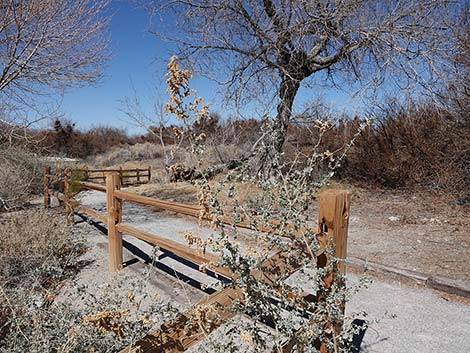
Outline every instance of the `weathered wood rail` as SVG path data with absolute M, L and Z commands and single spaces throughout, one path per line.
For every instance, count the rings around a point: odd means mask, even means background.
M 159 247 L 199 266 L 201 272 L 206 268 L 228 279 L 234 280 L 239 276 L 228 269 L 217 264 L 219 258 L 213 254 L 199 251 L 166 237 L 141 230 L 122 221 L 123 201 L 133 202 L 200 218 L 207 214 L 202 207 L 167 201 L 138 195 L 121 190 L 121 175 L 116 171 L 105 171 L 105 185 L 84 181 L 75 181 L 73 188 L 90 189 L 106 193 L 106 214 L 97 211 L 79 204 L 70 194 L 71 180 L 64 175 L 65 188 L 63 193 L 49 189 L 50 168 L 46 167 L 44 171 L 44 207 L 50 207 L 50 197 L 55 196 L 66 206 L 67 220 L 71 219 L 76 210 L 102 222 L 107 226 L 109 258 L 109 270 L 114 272 L 122 269 L 123 259 L 122 233 L 128 234 Z M 122 351 L 122 353 L 141 352 L 181 352 L 193 346 L 233 316 L 235 315 L 230 309 L 234 300 L 243 300 L 242 290 L 232 286 L 227 287 L 209 296 L 189 310 L 180 314 L 173 320 L 164 324 L 158 329 L 151 332 L 133 346 Z M 350 194 L 345 190 L 328 190 L 319 194 L 318 228 L 313 232 L 318 240 L 321 249 L 314 256 L 318 268 L 330 267 L 329 248 L 334 246 L 334 254 L 336 258 L 343 261 L 333 262 L 334 266 L 323 278 L 324 287 L 327 292 L 345 271 L 344 261 L 347 251 L 347 240 L 350 204 Z M 262 270 L 252 273 L 270 286 L 280 279 L 285 279 L 300 268 L 280 250 L 263 263 Z M 213 311 L 218 313 L 218 320 L 208 328 L 203 325 L 193 325 L 189 331 L 187 325 L 194 311 L 201 307 L 211 307 Z M 224 225 L 247 228 L 253 228 L 252 224 L 246 221 L 236 222 L 231 217 L 224 217 L 220 220 Z M 255 229 L 259 231 L 276 231 L 280 223 L 273 220 L 270 225 Z M 292 352 L 297 343 L 294 338 L 283 345 L 282 352 Z M 334 334 L 340 334 L 341 325 L 333 324 L 326 319 L 324 327 L 331 328 Z M 288 290 L 288 297 L 296 297 L 311 300 L 311 293 L 294 294 Z M 306 249 L 298 249 L 294 257 L 311 256 Z M 323 353 L 330 352 L 324 343 L 318 342 L 318 349 Z M 312 295 L 315 300 L 324 300 L 321 295 Z M 300 235 L 305 233 L 306 228 L 296 232 Z M 299 329 L 299 333 L 305 330 L 306 326 Z
M 83 180 L 95 183 L 100 183 L 105 184 L 106 180 L 106 174 L 111 172 L 118 173 L 121 181 L 121 185 L 125 186 L 128 185 L 132 185 L 146 183 L 150 182 L 152 173 L 151 172 L 151 168 L 150 166 L 147 168 L 131 168 L 107 169 L 91 169 L 87 168 L 75 169 L 71 169 L 71 172 L 80 174 L 83 178 Z

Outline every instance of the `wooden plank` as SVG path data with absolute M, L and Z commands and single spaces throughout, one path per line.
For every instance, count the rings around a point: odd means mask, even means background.
M 107 224 L 107 215 L 101 213 L 93 209 L 81 205 L 76 208 L 77 211 L 82 212 L 88 215 L 93 218 L 98 220 L 105 224 Z
M 103 192 L 106 192 L 106 186 L 103 186 L 103 185 L 91 182 L 80 181 L 76 183 L 81 187 L 86 189 L 90 189 Z
M 121 169 L 123 168 L 117 169 L 91 169 L 84 168 L 80 169 L 72 169 L 72 171 L 83 172 L 90 174 L 97 173 L 120 172 L 127 173 L 138 172 L 142 174 L 142 172 L 148 172 L 150 168 L 137 168 Z
M 106 179 L 106 177 L 104 176 L 90 176 L 86 179 L 89 180 L 102 179 Z
M 112 172 L 119 172 L 119 169 L 88 169 L 88 172 L 91 173 L 95 173 Z
M 195 249 L 167 238 L 163 237 L 147 232 L 126 224 L 121 223 L 116 225 L 116 228 L 123 233 L 127 233 L 152 244 L 158 246 L 179 256 L 200 265 L 209 265 L 208 268 L 211 270 L 221 274 L 226 277 L 231 278 L 235 277 L 229 269 L 221 267 L 210 266 L 211 263 L 214 263 L 218 261 L 218 257 L 210 253 L 200 253 Z
M 118 173 L 108 173 L 106 180 L 106 196 L 107 218 L 108 239 L 109 259 L 109 270 L 112 272 L 122 269 L 123 260 L 122 249 L 122 233 L 117 229 L 116 224 L 119 220 L 120 211 L 117 209 L 121 203 L 117 203 L 114 194 L 116 187 L 120 185 L 120 179 Z
M 331 189 L 323 192 L 318 195 L 319 202 L 320 206 L 319 211 L 319 227 L 322 227 L 326 223 L 328 236 L 333 240 L 335 257 L 342 260 L 338 265 L 338 269 L 341 273 L 345 273 L 345 261 L 347 254 L 347 239 L 350 208 L 350 193 L 344 190 L 339 190 Z
M 231 311 L 231 305 L 234 300 L 243 300 L 241 291 L 230 287 L 228 287 L 205 298 L 189 310 L 178 315 L 175 319 L 163 324 L 158 329 L 151 332 L 132 346 L 121 351 L 121 353 L 169 353 L 182 352 L 190 348 L 203 339 L 229 319 L 235 316 L 235 313 Z
M 139 229 L 127 224 L 120 223 L 116 225 L 116 228 L 123 233 L 129 234 L 156 246 L 171 252 L 183 258 L 200 265 L 205 265 L 210 264 L 207 268 L 228 278 L 235 279 L 239 276 L 231 272 L 228 268 L 220 267 L 210 266 L 211 263 L 216 263 L 219 259 L 217 256 L 210 253 L 203 253 L 199 252 L 195 249 L 167 238 L 145 231 Z M 296 257 L 298 259 L 307 255 L 300 250 L 293 255 L 291 254 L 288 262 L 284 252 L 278 252 L 264 262 L 262 266 L 262 270 L 253 271 L 252 275 L 269 285 L 273 285 L 284 279 L 301 268 L 300 264 L 295 262 Z M 310 295 L 308 292 L 300 296 L 306 296 Z
M 320 193 L 318 197 L 320 206 L 319 211 L 318 223 L 319 231 L 317 238 L 321 247 L 325 249 L 331 246 L 335 246 L 334 251 L 335 257 L 345 260 L 347 255 L 347 238 L 350 208 L 350 193 L 343 190 L 335 190 L 331 189 Z M 313 322 L 310 322 L 298 329 L 291 339 L 286 342 L 282 347 L 282 353 L 287 353 L 303 351 L 305 347 L 297 339 L 305 330 L 309 330 L 307 326 L 317 324 Z M 323 285 L 326 291 L 330 289 L 335 281 L 339 280 L 338 274 L 345 274 L 345 264 L 343 260 L 331 271 L 327 273 L 323 279 Z M 333 335 L 340 335 L 342 328 L 342 322 L 332 323 L 326 313 L 324 327 L 325 330 L 333 327 L 333 334 L 329 335 L 329 339 L 333 339 Z M 317 268 L 323 268 L 329 265 L 328 251 L 324 251 L 317 258 Z M 322 353 L 332 353 L 333 351 L 329 350 L 325 342 L 315 341 L 315 347 Z M 321 301 L 325 300 L 324 296 L 317 295 L 316 300 Z M 341 310 L 344 312 L 344 303 L 340 303 Z M 301 346 L 296 348 L 296 344 Z
M 74 212 L 72 202 L 72 192 L 70 180 L 71 173 L 70 169 L 66 169 L 64 172 L 64 203 L 66 214 L 66 221 L 68 225 L 70 225 L 74 223 Z
M 114 199 L 116 210 L 116 224 L 121 223 L 122 223 L 122 213 L 123 201 L 114 195 Z M 114 186 L 114 193 L 119 190 L 121 189 L 121 187 L 122 179 L 117 177 L 113 178 Z
M 69 201 L 74 208 L 75 209 L 80 212 L 82 212 L 104 223 L 105 224 L 107 224 L 107 215 L 105 215 L 93 209 L 84 206 L 79 204 L 77 200 L 71 199 Z M 57 191 L 49 190 L 49 195 L 51 195 L 57 198 L 57 199 L 61 201 L 65 201 L 67 199 L 66 198 L 64 194 Z
M 201 208 L 200 206 L 184 204 L 183 203 L 173 202 L 122 191 L 116 191 L 115 194 L 119 199 L 138 203 L 159 208 L 166 210 L 199 218 L 201 214 Z M 235 227 L 244 228 L 254 230 L 250 222 L 246 221 L 243 221 L 235 223 L 232 217 L 224 216 L 221 220 L 223 224 L 231 226 L 235 225 Z M 270 221 L 273 226 L 269 227 L 258 225 L 256 230 L 263 232 L 267 232 L 272 231 L 282 223 L 277 220 Z M 301 236 L 310 228 L 302 227 L 293 235 Z M 296 228 L 292 225 L 286 225 L 292 229 Z M 210 219 L 208 217 L 204 217 L 205 221 Z M 281 234 L 281 236 L 288 237 L 287 235 Z
M 132 178 L 135 178 L 135 176 L 127 176 L 125 175 L 121 178 L 122 182 L 122 186 L 127 185 L 125 186 L 132 185 L 138 185 L 147 184 L 149 180 L 142 180 L 138 181 Z M 89 180 L 93 183 L 100 185 L 104 184 L 106 178 L 102 177 L 94 177 L 87 180 Z
M 123 200 L 130 201 L 150 206 L 158 207 L 159 208 L 184 214 L 198 217 L 200 213 L 200 207 L 175 202 L 171 202 L 155 198 L 148 197 L 140 195 L 122 191 L 117 191 L 115 196 Z

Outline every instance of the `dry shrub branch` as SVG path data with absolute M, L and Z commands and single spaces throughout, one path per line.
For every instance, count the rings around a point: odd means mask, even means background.
M 323 268 L 318 267 L 316 254 L 322 246 L 319 242 L 317 230 L 306 226 L 311 218 L 309 207 L 315 194 L 334 174 L 366 124 L 361 122 L 358 131 L 343 148 L 334 152 L 313 149 L 304 164 L 286 163 L 280 157 L 269 178 L 252 172 L 252 160 L 230 171 L 217 182 L 211 182 L 203 175 L 194 182 L 199 190 L 199 203 L 201 207 L 200 224 L 208 218 L 216 234 L 203 240 L 197 232 L 185 233 L 185 239 L 199 251 L 216 253 L 219 258 L 218 262 L 204 267 L 221 266 L 228 268 L 237 276 L 229 286 L 241 292 L 241 299 L 233 302 L 230 309 L 236 314 L 236 320 L 226 323 L 231 333 L 222 339 L 211 339 L 209 333 L 203 330 L 209 337 L 203 348 L 214 352 L 236 351 L 241 349 L 240 342 L 247 345 L 245 351 L 270 351 L 281 352 L 286 339 L 292 342 L 295 352 L 316 352 L 321 348 L 323 352 L 348 352 L 351 348 L 351 336 L 359 330 L 352 322 L 352 318 L 344 319 L 342 304 L 352 292 L 352 288 L 346 288 L 344 279 L 337 270 L 333 247 L 331 242 L 324 250 L 332 260 Z M 181 120 L 184 126 L 192 126 L 200 117 L 197 111 L 187 111 L 181 100 L 171 99 L 172 111 Z M 187 80 L 178 80 L 180 76 L 175 70 L 180 71 L 173 56 L 170 62 L 169 91 L 189 91 Z M 221 319 L 216 313 L 210 312 L 203 315 L 199 312 L 189 322 L 188 333 L 195 326 L 206 328 Z M 203 138 L 191 138 L 188 147 L 200 164 L 205 155 L 206 147 Z M 257 245 L 248 247 L 238 240 L 242 235 L 236 225 L 247 221 L 254 229 L 250 235 Z M 256 186 L 259 195 L 247 204 L 238 202 L 238 195 L 247 183 Z M 301 279 L 288 284 L 289 271 L 283 272 L 283 263 L 288 267 L 301 269 Z M 319 300 L 309 301 L 302 295 L 306 283 L 312 285 Z M 330 125 L 327 121 L 317 121 L 315 126 L 318 131 L 320 141 Z M 338 279 L 330 289 L 324 280 L 326 275 L 334 272 Z M 319 175 L 314 173 L 318 164 L 326 162 L 327 168 Z M 223 225 L 222 219 L 231 219 L 235 228 L 229 229 Z M 283 253 L 274 265 L 270 259 L 273 253 Z M 239 320 L 240 315 L 249 315 L 253 320 Z M 261 148 L 272 139 L 267 139 L 256 145 Z M 181 70 L 186 78 L 190 76 L 186 70 Z M 278 224 L 273 225 L 272 219 L 280 220 Z M 309 329 L 300 329 L 305 323 Z

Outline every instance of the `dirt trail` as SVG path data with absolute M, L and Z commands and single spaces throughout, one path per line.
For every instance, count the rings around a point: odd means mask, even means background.
M 352 191 L 351 213 L 348 242 L 348 255 L 354 257 L 422 273 L 432 276 L 437 275 L 470 282 L 470 206 L 453 205 L 442 197 L 429 193 L 416 194 L 409 191 L 393 190 L 371 190 L 345 185 L 339 185 Z M 197 193 L 193 186 L 183 183 L 165 185 L 149 184 L 133 188 L 132 192 L 142 193 L 150 196 L 189 203 L 197 203 Z M 314 201 L 311 206 L 312 226 L 316 224 L 317 205 Z M 248 197 L 256 191 L 249 188 L 239 191 Z
M 353 297 L 347 305 L 347 313 L 366 311 L 370 325 L 366 332 L 361 348 L 361 352 L 430 352 L 470 352 L 470 308 L 468 304 L 450 301 L 439 293 L 428 289 L 411 287 L 400 283 L 376 280 L 371 286 Z M 449 251 L 458 250 L 455 254 L 468 254 L 468 243 L 462 242 L 460 250 L 454 244 L 455 239 L 465 236 L 457 231 L 443 236 L 442 229 L 449 231 L 456 226 L 450 221 L 437 224 L 437 221 L 410 224 L 404 221 L 383 221 L 393 216 L 400 217 L 408 214 L 404 205 L 398 205 L 394 208 L 390 208 L 388 203 L 379 197 L 374 201 L 367 195 L 354 204 L 350 230 L 350 240 L 349 253 L 355 256 L 379 260 L 411 269 L 439 271 L 438 274 L 446 274 L 441 266 L 431 264 L 438 262 L 443 262 L 431 257 L 427 268 L 422 255 L 411 261 L 410 254 L 422 252 L 436 254 L 436 248 L 430 245 L 433 241 L 448 242 L 449 246 L 446 251 L 442 250 L 442 257 L 449 258 Z M 156 234 L 170 236 L 175 240 L 184 242 L 183 233 L 188 230 L 198 231 L 195 220 L 155 213 L 137 205 L 125 204 L 124 220 Z M 91 266 L 80 273 L 79 280 L 85 283 L 91 283 L 90 290 L 108 280 L 106 259 L 107 255 L 106 236 L 95 227 L 81 221 L 76 227 L 76 231 L 85 234 L 90 243 L 90 251 L 86 256 L 97 259 Z M 162 297 L 180 304 L 182 308 L 197 302 L 206 294 L 160 271 L 154 271 L 149 287 L 161 293 Z M 205 283 L 210 287 L 215 285 L 216 281 L 169 258 L 161 258 L 162 262 Z M 134 253 L 125 248 L 124 255 L 129 264 L 122 272 L 121 276 L 132 275 L 142 272 L 146 264 Z M 84 192 L 80 197 L 84 204 L 99 210 L 104 210 L 104 194 L 96 192 Z M 138 250 L 137 254 L 150 256 L 154 250 L 150 245 L 125 235 L 124 240 Z M 359 281 L 357 275 L 348 274 L 349 284 Z M 463 267 L 457 277 L 468 279 Z M 211 230 L 202 228 L 199 232 L 208 235 Z M 377 208 L 375 212 L 370 211 L 370 201 Z M 421 217 L 430 217 L 426 212 Z
M 431 195 L 412 196 L 404 192 L 396 192 L 366 191 L 362 190 L 358 197 L 353 197 L 348 242 L 348 255 L 384 264 L 398 267 L 431 275 L 439 275 L 470 282 L 470 212 L 462 207 L 452 207 Z

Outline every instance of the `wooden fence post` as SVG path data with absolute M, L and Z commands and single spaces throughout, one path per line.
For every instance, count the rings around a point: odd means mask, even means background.
M 74 223 L 74 212 L 72 202 L 72 192 L 70 180 L 71 176 L 71 170 L 67 168 L 64 172 L 64 201 L 66 213 L 66 221 L 68 225 L 70 225 Z
M 43 171 L 43 183 L 44 203 L 44 207 L 46 208 L 50 208 L 51 196 L 50 198 L 49 187 L 49 183 L 51 170 L 50 166 L 44 166 Z
M 116 229 L 116 224 L 121 221 L 122 213 L 122 201 L 117 199 L 114 194 L 115 190 L 120 188 L 121 183 L 120 174 L 115 172 L 106 173 L 106 194 L 107 216 L 108 239 L 109 259 L 109 270 L 112 272 L 122 269 L 123 258 L 122 251 L 122 233 Z
M 138 168 L 137 167 L 136 172 L 137 182 L 140 182 L 140 169 Z
M 347 254 L 347 242 L 350 207 L 350 193 L 344 190 L 337 190 L 331 189 L 322 192 L 318 195 L 319 203 L 318 234 L 317 238 L 321 246 L 328 248 L 334 247 L 334 255 L 338 262 L 334 264 L 329 270 L 323 279 L 324 292 L 328 293 L 334 283 L 342 286 L 341 280 L 346 268 L 345 261 Z M 317 268 L 331 267 L 328 251 L 326 251 L 317 258 Z M 342 320 L 333 323 L 327 318 L 326 327 L 333 327 L 334 335 L 339 335 L 342 329 L 343 324 Z M 323 353 L 330 352 L 326 347 L 325 343 L 319 342 L 317 348 Z M 317 300 L 324 300 L 324 294 L 317 295 Z M 345 302 L 339 304 L 344 314 Z
M 84 171 L 85 173 L 84 177 L 85 181 L 88 181 L 89 177 L 89 170 L 88 166 L 85 166 Z
M 116 223 L 122 223 L 122 210 L 123 200 L 119 199 L 120 198 L 115 198 L 116 212 L 117 216 L 116 219 Z M 120 190 L 121 188 L 121 179 L 119 178 L 115 178 L 113 179 L 114 185 L 114 190 Z
M 150 183 L 151 179 L 151 166 L 149 166 L 148 169 L 148 180 Z
M 350 193 L 345 190 L 339 190 L 332 189 L 321 192 L 318 196 L 319 202 L 319 231 L 323 233 L 327 233 L 331 241 L 333 241 L 335 248 L 335 257 L 342 260 L 346 259 L 347 253 L 347 242 L 350 206 Z M 345 264 L 343 260 L 338 263 L 338 269 L 340 273 L 345 274 Z

